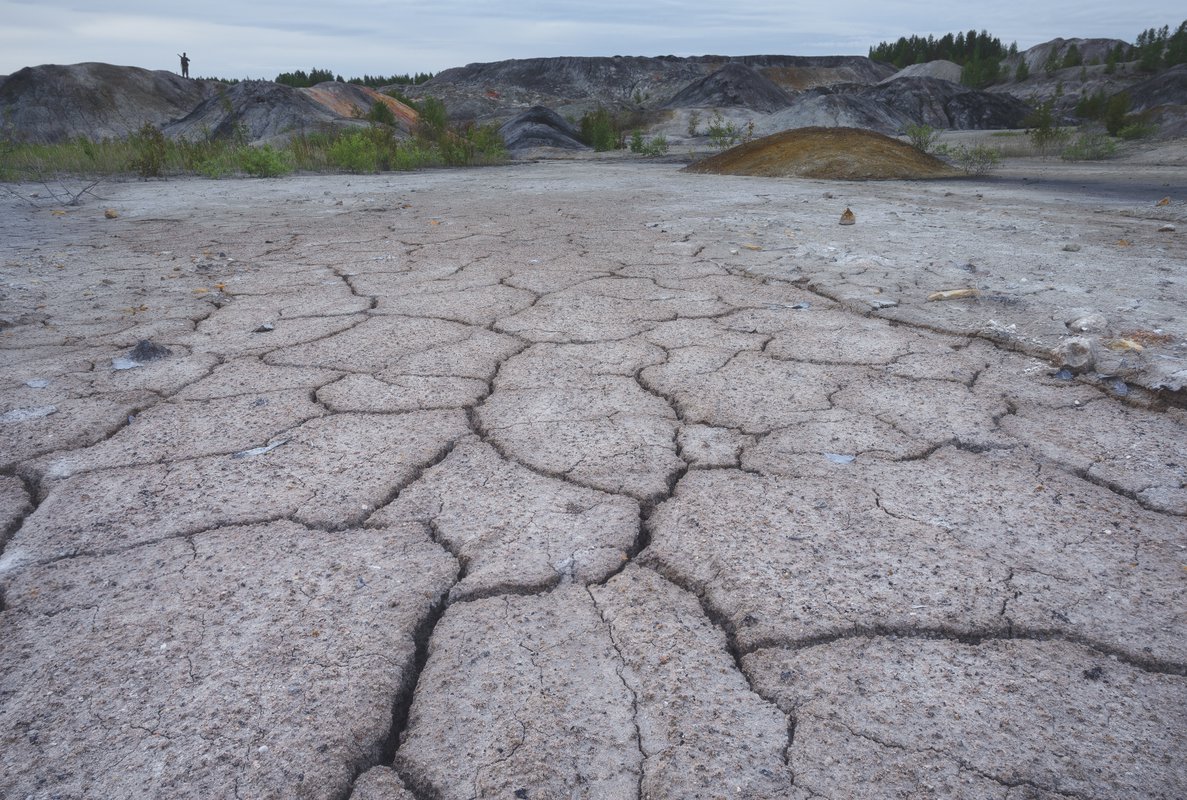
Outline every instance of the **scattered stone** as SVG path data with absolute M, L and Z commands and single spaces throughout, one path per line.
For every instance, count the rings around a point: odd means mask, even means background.
M 47 388 L 50 384 L 50 381 L 46 379 L 33 379 L 25 381 L 25 385 L 30 388 L 39 389 Z
M 260 325 L 252 331 L 255 333 L 264 333 L 273 332 L 275 329 L 275 323 L 267 322 Z
M 1066 252 L 1077 252 L 1081 251 L 1081 245 L 1076 243 L 1068 243 L 1063 245 L 1062 250 Z
M 1170 224 L 1164 224 L 1158 228 L 1158 232 L 1164 233 L 1175 232 L 1176 229 L 1174 225 Z
M 115 219 L 119 217 L 119 214 L 117 210 L 113 208 L 107 208 L 104 213 L 105 218 L 110 219 Z
M 847 207 L 841 216 L 839 224 L 842 225 L 854 225 L 856 220 L 853 212 Z
M 1090 371 L 1096 363 L 1096 340 L 1084 337 L 1075 337 L 1065 340 L 1051 351 L 1051 356 L 1060 367 L 1075 373 Z

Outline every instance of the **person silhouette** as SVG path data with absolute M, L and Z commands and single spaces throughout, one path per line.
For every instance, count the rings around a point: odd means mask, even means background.
M 184 51 L 179 55 L 181 66 L 181 73 L 183 78 L 189 78 L 189 66 L 190 60 Z

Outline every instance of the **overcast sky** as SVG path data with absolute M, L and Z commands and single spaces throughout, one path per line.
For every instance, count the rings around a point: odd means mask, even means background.
M 473 62 L 560 55 L 687 55 L 712 54 L 867 55 L 869 46 L 904 35 L 983 29 L 1023 49 L 1056 37 L 1115 37 L 1130 41 L 1146 27 L 1176 26 L 1185 15 L 1181 0 L 1143 0 L 1135 5 L 1115 0 L 1005 0 L 979 4 L 911 2 L 903 0 L 591 0 L 522 0 L 518 2 L 487 0 L 205 0 L 184 3 L 171 0 L 0 0 L 0 74 L 8 74 L 25 66 L 93 61 L 177 71 L 179 52 L 188 52 L 192 76 L 273 78 L 280 72 L 324 67 L 345 77 L 440 70 Z

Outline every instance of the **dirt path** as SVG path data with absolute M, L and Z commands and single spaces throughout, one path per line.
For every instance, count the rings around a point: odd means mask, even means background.
M 106 184 L 100 201 L 69 209 L 5 199 L 0 271 L 0 797 L 503 798 L 1177 798 L 1187 794 L 1187 417 L 1181 404 L 1187 371 L 1187 198 L 1104 174 L 1101 191 L 1014 180 L 863 184 L 682 175 L 671 165 L 551 161 L 503 168 L 381 176 Z

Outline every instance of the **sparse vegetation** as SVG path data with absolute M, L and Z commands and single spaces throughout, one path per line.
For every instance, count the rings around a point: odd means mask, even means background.
M 144 177 L 195 175 L 217 178 L 238 174 L 265 177 L 281 176 L 297 170 L 367 172 L 414 169 L 433 166 L 462 166 L 495 163 L 506 157 L 505 145 L 494 126 L 451 127 L 443 115 L 435 115 L 432 103 L 427 121 L 411 140 L 399 138 L 393 125 L 373 121 L 371 127 L 309 133 L 294 137 L 285 145 L 248 146 L 246 131 L 239 125 L 232 137 L 216 139 L 208 136 L 194 141 L 168 139 L 156 128 L 149 124 L 127 139 L 94 141 L 82 139 L 51 145 L 0 141 L 5 157 L 0 163 L 0 181 L 23 181 L 68 176 L 108 176 L 134 174 Z
M 935 147 L 935 154 L 944 157 L 968 175 L 977 176 L 984 176 L 1000 166 L 1002 157 L 998 149 L 985 145 L 976 145 L 971 147 L 963 144 L 954 146 L 943 144 Z
M 1060 118 L 1054 108 L 1054 99 L 1050 99 L 1034 105 L 1034 109 L 1023 122 L 1027 127 L 1027 134 L 1032 143 L 1041 155 L 1045 156 L 1062 149 L 1070 135 L 1069 131 L 1061 125 Z
M 1116 152 L 1116 145 L 1105 133 L 1098 132 L 1082 132 L 1069 144 L 1062 150 L 1061 159 L 1073 161 L 1103 160 L 1110 157 Z
M 688 135 L 691 137 L 695 137 L 699 135 L 699 128 L 701 121 L 701 116 L 699 112 L 695 110 L 689 112 L 687 128 Z

